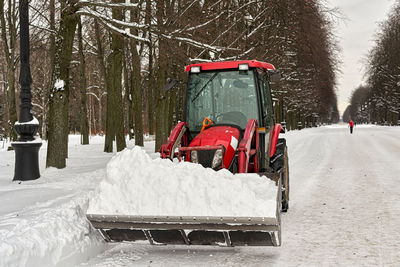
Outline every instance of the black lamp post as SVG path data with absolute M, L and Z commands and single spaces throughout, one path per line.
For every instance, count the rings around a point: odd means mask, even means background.
M 38 179 L 40 176 L 38 160 L 38 153 L 42 144 L 41 141 L 37 142 L 34 137 L 37 133 L 39 127 L 39 123 L 33 116 L 31 112 L 32 105 L 31 102 L 32 98 L 30 86 L 32 82 L 29 61 L 30 48 L 29 41 L 29 5 L 28 0 L 19 0 L 20 32 L 20 73 L 19 82 L 21 86 L 20 97 L 21 102 L 20 107 L 19 121 L 14 125 L 14 129 L 19 136 L 17 142 L 13 142 L 12 145 L 15 151 L 15 166 L 14 181 L 17 180 L 22 181 Z
M 280 100 L 281 106 L 281 125 L 286 132 L 286 123 L 285 118 L 284 105 L 283 98 L 282 96 Z
M 398 105 L 398 126 L 400 126 L 400 102 Z

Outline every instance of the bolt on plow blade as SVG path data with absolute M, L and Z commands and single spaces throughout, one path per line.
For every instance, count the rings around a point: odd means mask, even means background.
M 277 216 L 272 218 L 266 217 L 199 217 L 161 216 L 136 216 L 102 215 L 88 214 L 87 217 L 93 226 L 100 231 L 106 241 L 112 242 L 133 241 L 148 241 L 152 244 L 195 245 L 241 246 L 281 246 L 281 238 L 280 214 L 278 209 Z

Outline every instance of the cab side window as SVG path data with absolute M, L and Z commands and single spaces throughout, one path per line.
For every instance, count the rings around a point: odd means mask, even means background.
M 259 83 L 260 92 L 261 100 L 261 104 L 263 108 L 263 119 L 265 126 L 270 126 L 274 124 L 273 119 L 273 104 L 268 82 L 265 76 L 259 73 L 258 79 Z
M 274 117 L 273 102 L 271 92 L 269 85 L 269 83 L 266 79 L 266 81 L 264 81 L 264 94 L 265 96 L 267 113 L 268 115 L 266 119 L 266 125 L 270 126 L 274 125 Z

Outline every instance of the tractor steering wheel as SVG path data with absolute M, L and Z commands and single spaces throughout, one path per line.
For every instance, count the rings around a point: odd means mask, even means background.
M 231 112 L 222 113 L 216 116 L 216 119 L 221 118 L 223 119 L 217 121 L 219 121 L 225 123 L 232 123 L 239 126 L 244 127 L 246 126 L 247 122 L 248 121 L 246 117 L 242 112 L 236 111 L 229 111 Z

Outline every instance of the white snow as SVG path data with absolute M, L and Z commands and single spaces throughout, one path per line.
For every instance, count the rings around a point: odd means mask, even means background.
M 277 248 L 265 247 L 244 247 L 226 248 L 203 246 L 157 246 L 129 244 L 113 244 L 104 252 L 81 266 L 259 266 L 397 266 L 400 261 L 399 248 L 400 233 L 398 229 L 400 222 L 399 174 L 400 170 L 400 127 L 356 126 L 351 136 L 345 123 L 336 127 L 324 127 L 291 131 L 286 134 L 289 150 L 290 176 L 291 181 L 290 194 L 290 207 L 288 213 L 282 215 L 282 247 Z
M 39 152 L 39 160 L 41 177 L 37 180 L 18 183 L 13 181 L 15 151 L 7 151 L 8 143 L 0 151 L 0 266 L 74 266 L 89 259 L 104 250 L 106 246 L 98 232 L 91 227 L 85 216 L 88 204 L 88 200 L 92 198 L 94 189 L 105 176 L 105 171 L 104 167 L 114 154 L 103 153 L 104 137 L 96 136 L 90 138 L 90 146 L 80 146 L 80 135 L 69 135 L 69 157 L 67 161 L 67 168 L 60 170 L 53 168 L 45 169 L 45 160 L 47 144 L 45 140 Z M 148 142 L 145 147 L 151 152 L 154 142 Z M 127 143 L 131 148 L 134 144 L 134 140 Z
M 54 88 L 58 90 L 59 91 L 65 90 L 64 89 L 65 84 L 64 80 L 60 79 L 57 79 L 54 85 Z
M 143 244 L 120 243 L 116 244 L 103 242 L 97 231 L 93 231 L 85 217 L 89 200 L 93 198 L 95 189 L 106 176 L 106 165 L 114 154 L 103 153 L 104 137 L 91 137 L 89 146 L 80 146 L 80 136 L 70 136 L 68 161 L 65 169 L 44 168 L 47 143 L 44 141 L 40 151 L 40 168 L 42 177 L 34 181 L 18 183 L 12 182 L 15 153 L 0 148 L 0 266 L 120 266 L 397 266 L 400 261 L 400 233 L 399 229 L 400 221 L 399 175 L 400 171 L 400 127 L 356 126 L 351 136 L 345 123 L 337 127 L 324 127 L 291 131 L 286 134 L 289 149 L 290 175 L 290 207 L 288 213 L 282 215 L 282 247 L 241 247 L 227 248 L 204 246 L 154 246 Z M 145 142 L 145 148 L 148 153 L 154 152 L 154 142 Z M 130 149 L 134 146 L 133 141 L 128 141 Z M 155 153 L 149 156 L 156 159 L 159 155 Z
M 34 117 L 33 118 L 31 121 L 25 122 L 18 122 L 20 121 L 15 122 L 15 125 L 21 125 L 28 124 L 39 125 L 39 121 Z
M 256 174 L 240 174 L 234 175 L 226 170 L 215 171 L 210 168 L 205 168 L 200 165 L 187 162 L 178 163 L 162 159 L 151 159 L 139 146 L 132 149 L 127 149 L 116 155 L 107 165 L 107 177 L 101 182 L 99 187 L 96 191 L 96 196 L 90 202 L 88 214 L 123 215 L 162 216 L 200 216 L 271 217 L 276 218 L 276 205 L 277 187 L 274 182 L 266 177 L 261 177 Z

